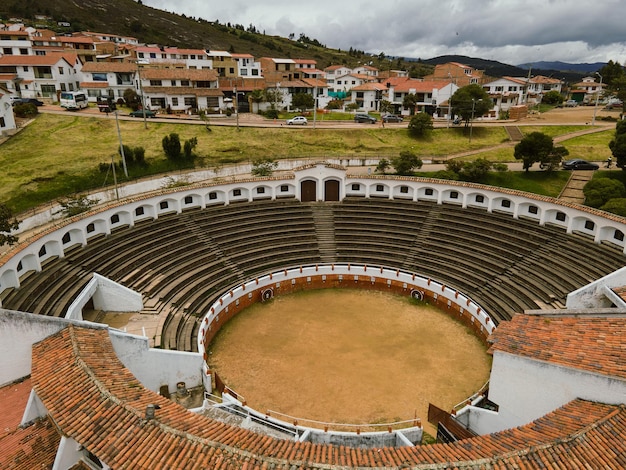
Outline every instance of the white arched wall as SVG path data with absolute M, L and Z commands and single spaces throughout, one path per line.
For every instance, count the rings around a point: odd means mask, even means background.
M 568 233 L 577 232 L 587 235 L 596 243 L 608 242 L 620 246 L 626 253 L 626 243 L 623 236 L 626 231 L 626 219 L 594 209 L 572 204 L 563 204 L 552 198 L 475 184 L 431 179 L 370 175 L 350 175 L 334 166 L 319 164 L 307 166 L 302 170 L 282 177 L 252 178 L 225 183 L 218 181 L 161 190 L 98 206 L 92 211 L 56 223 L 56 229 L 49 229 L 26 240 L 14 247 L 0 259 L 0 290 L 19 287 L 19 278 L 28 272 L 41 270 L 41 262 L 55 256 L 64 257 L 64 252 L 78 244 L 84 245 L 94 238 L 108 235 L 111 231 L 123 226 L 128 226 L 187 208 L 202 208 L 210 205 L 249 201 L 261 186 L 273 199 L 279 196 L 299 198 L 301 181 L 306 180 L 317 181 L 318 200 L 323 199 L 324 180 L 334 179 L 339 181 L 339 197 L 364 197 L 378 184 L 383 184 L 384 198 L 436 202 L 443 204 L 454 204 L 508 214 L 512 217 L 535 220 L 540 225 L 548 224 L 561 227 Z M 537 207 L 537 213 L 530 212 L 529 207 Z M 39 252 L 45 245 L 45 254 L 40 257 Z M 183 204 L 187 197 L 191 198 L 191 204 Z M 167 208 L 163 209 L 160 204 L 167 201 Z M 503 207 L 503 201 L 507 201 L 508 207 Z M 69 240 L 62 239 L 69 234 Z

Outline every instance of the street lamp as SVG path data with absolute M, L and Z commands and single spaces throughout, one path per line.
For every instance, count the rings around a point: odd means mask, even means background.
M 594 108 L 594 112 L 592 122 L 592 126 L 596 125 L 595 124 L 597 110 L 599 98 L 599 96 L 602 90 L 602 83 L 603 79 L 602 75 L 598 72 L 594 72 L 600 77 L 599 89 L 596 94 L 595 104 Z
M 447 128 L 449 128 L 451 116 L 451 107 L 452 87 L 452 77 L 450 73 L 448 71 L 448 76 L 451 81 L 450 84 L 450 94 L 448 100 L 448 109 L 447 124 Z

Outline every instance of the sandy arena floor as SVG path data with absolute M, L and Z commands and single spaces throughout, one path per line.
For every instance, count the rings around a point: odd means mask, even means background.
M 249 405 L 260 411 L 273 410 L 292 416 L 333 423 L 384 423 L 420 417 L 428 433 L 435 431 L 427 422 L 428 402 L 448 410 L 480 388 L 488 379 L 491 363 L 485 347 L 468 329 L 445 314 L 429 306 L 416 306 L 406 299 L 384 293 L 353 290 L 321 290 L 280 297 L 268 304 L 258 304 L 241 313 L 224 326 L 210 347 L 210 364 L 229 387 L 244 396 Z

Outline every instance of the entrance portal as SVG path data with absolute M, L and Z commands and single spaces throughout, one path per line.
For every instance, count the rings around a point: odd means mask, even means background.
M 317 201 L 317 188 L 316 181 L 312 180 L 306 180 L 301 182 L 301 202 L 313 202 Z
M 327 180 L 324 184 L 324 201 L 339 201 L 339 181 L 335 180 Z

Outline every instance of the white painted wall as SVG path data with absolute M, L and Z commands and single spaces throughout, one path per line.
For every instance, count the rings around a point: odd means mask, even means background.
M 577 398 L 604 403 L 615 404 L 626 403 L 626 380 L 597 374 L 522 357 L 495 350 L 494 354 L 490 379 L 489 399 L 500 406 L 496 416 L 491 412 L 476 416 L 472 423 L 478 425 L 480 433 L 490 433 L 526 424 Z
M 188 388 L 203 385 L 203 357 L 199 353 L 154 349 L 150 349 L 147 338 L 132 335 L 115 330 L 109 330 L 113 347 L 119 359 L 145 387 L 158 393 L 161 385 L 168 385 L 170 393 L 176 392 L 176 383 L 185 382 Z

